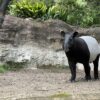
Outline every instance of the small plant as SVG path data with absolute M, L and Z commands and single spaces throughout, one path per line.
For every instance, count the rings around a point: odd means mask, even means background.
M 70 95 L 64 92 L 65 93 L 59 93 L 49 96 L 52 98 L 65 98 L 70 96 Z
M 6 72 L 6 68 L 5 70 L 4 65 L 0 65 L 0 73 L 2 73 Z
M 48 13 L 48 14 L 52 16 L 52 18 L 57 19 L 57 18 L 60 19 L 64 18 L 64 16 L 65 16 L 67 12 L 66 7 L 65 8 L 62 4 L 61 6 L 57 4 L 58 5 L 55 5 L 49 8 Z
M 7 71 L 15 71 L 19 70 L 24 67 L 26 63 L 23 62 L 21 63 L 9 61 L 10 62 L 6 62 L 5 64 L 0 65 L 0 73 L 3 73 Z

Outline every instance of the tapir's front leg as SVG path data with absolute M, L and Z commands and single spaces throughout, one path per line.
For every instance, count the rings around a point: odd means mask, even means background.
M 76 63 L 75 62 L 69 61 L 69 66 L 71 71 L 71 75 L 72 75 L 70 80 L 71 82 L 75 82 L 76 74 Z
M 99 79 L 98 72 L 98 68 L 99 60 L 99 56 L 97 56 L 97 57 L 93 63 L 94 65 L 94 77 L 95 79 Z
M 86 76 L 85 77 L 87 81 L 90 80 L 91 80 L 90 69 L 90 67 L 89 62 L 86 62 L 83 64 L 84 66 Z

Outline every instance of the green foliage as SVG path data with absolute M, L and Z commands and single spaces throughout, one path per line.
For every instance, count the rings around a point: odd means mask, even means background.
M 20 17 L 27 18 L 27 17 L 38 18 L 42 17 L 46 12 L 47 8 L 45 4 L 42 2 L 32 2 L 32 0 L 26 0 L 16 1 L 16 0 L 10 5 L 9 9 L 10 8 L 9 12 L 12 16 L 13 15 Z
M 10 61 L 4 64 L 0 65 L 0 73 L 3 73 L 7 71 L 15 71 L 19 70 L 25 66 L 25 65 L 24 61 L 23 63 L 18 63 Z
M 40 18 L 43 20 L 45 20 L 51 18 L 56 19 L 60 19 L 66 22 L 67 23 L 74 25 L 79 25 L 83 27 L 92 26 L 94 24 L 100 24 L 100 5 L 99 0 L 18 0 L 20 1 L 12 0 L 14 1 L 10 4 L 9 8 L 9 12 L 11 15 L 15 15 L 16 16 L 25 18 L 30 17 L 35 18 L 33 19 Z
M 2 73 L 6 72 L 5 65 L 0 65 L 0 73 Z
M 48 8 L 54 5 L 55 1 L 54 3 L 54 0 L 39 0 L 45 3 L 47 7 Z
M 3 1 L 1 0 L 0 0 L 1 3 Z
M 62 6 L 64 5 L 59 6 L 58 4 L 55 5 L 49 8 L 48 13 L 52 18 L 60 18 L 58 19 L 63 18 L 65 18 L 63 16 L 67 15 L 66 14 L 66 7 Z M 63 19 L 63 20 L 64 20 L 65 19 Z
M 49 96 L 52 98 L 66 98 L 70 96 L 68 93 L 64 92 L 62 92 Z
M 79 25 L 84 27 L 93 25 L 96 21 L 94 23 L 94 20 L 100 19 L 96 17 L 96 13 L 94 9 L 90 9 L 93 7 L 89 6 L 88 7 L 88 2 L 85 1 L 87 0 L 57 0 L 56 5 L 52 6 L 52 8 L 50 8 L 50 15 L 52 15 L 52 18 L 57 18 L 62 20 L 70 24 L 75 25 Z M 100 21 L 99 22 L 100 24 Z

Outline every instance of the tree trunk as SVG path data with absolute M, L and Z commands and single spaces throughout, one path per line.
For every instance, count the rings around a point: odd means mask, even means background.
M 2 0 L 0 7 L 0 28 L 1 28 L 3 23 L 6 11 L 6 9 L 10 1 L 11 0 Z

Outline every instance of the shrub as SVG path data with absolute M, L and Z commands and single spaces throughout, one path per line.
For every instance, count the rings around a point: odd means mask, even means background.
M 94 15 L 93 17 L 94 11 L 95 10 L 90 10 L 92 9 L 88 6 L 86 1 L 84 0 L 59 0 L 55 3 L 57 4 L 53 6 L 49 9 L 49 12 L 52 17 L 53 18 L 57 18 L 62 20 L 70 24 L 75 25 L 79 25 L 83 26 L 83 27 L 92 25 L 94 21 Z
M 33 2 L 30 0 L 22 0 L 20 1 L 16 1 L 15 3 L 15 1 L 10 5 L 9 10 L 10 8 L 9 12 L 12 16 L 13 15 L 20 17 L 27 18 L 27 17 L 38 18 L 42 17 L 46 12 L 47 8 L 45 4 L 42 2 Z
M 29 17 L 37 19 L 35 18 L 41 18 L 43 20 L 50 19 L 48 18 L 59 19 L 65 21 L 67 23 L 74 25 L 76 25 L 84 27 L 90 26 L 94 24 L 100 24 L 100 7 L 98 2 L 100 1 L 98 0 L 92 0 L 94 1 L 88 0 L 18 0 L 20 1 L 13 0 L 10 6 L 9 7 L 9 12 L 11 15 L 15 15 L 16 16 L 25 18 Z
M 55 19 L 56 18 L 65 20 L 64 19 L 64 17 L 67 13 L 66 10 L 67 12 L 66 7 L 62 6 L 64 5 L 59 6 L 58 4 L 55 5 L 49 8 L 48 13 L 51 17 Z

